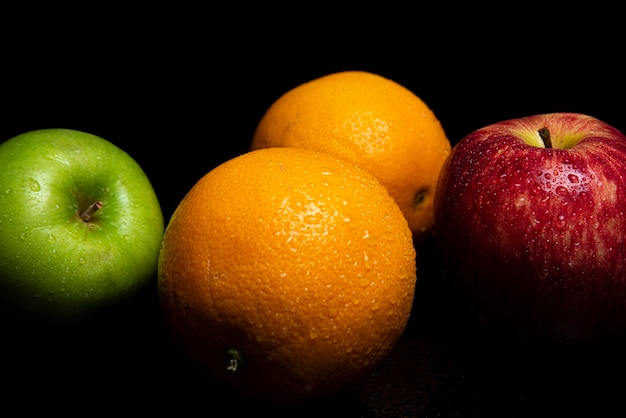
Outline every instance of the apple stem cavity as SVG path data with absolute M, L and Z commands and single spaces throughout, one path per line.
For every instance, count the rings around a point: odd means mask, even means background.
M 103 206 L 103 202 L 99 200 L 97 200 L 86 208 L 80 215 L 80 219 L 85 222 L 87 222 L 91 219 L 95 212 L 99 210 Z
M 238 350 L 232 348 L 227 350 L 224 354 L 224 356 L 227 362 L 227 366 L 226 369 L 234 373 L 239 370 L 243 366 L 244 362 L 242 353 Z
M 546 126 L 538 130 L 539 135 L 542 140 L 544 144 L 545 148 L 552 148 L 552 143 L 549 130 Z

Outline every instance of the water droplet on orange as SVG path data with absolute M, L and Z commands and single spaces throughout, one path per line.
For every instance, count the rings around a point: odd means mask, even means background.
M 311 328 L 309 332 L 309 337 L 312 339 L 317 339 L 319 337 L 319 333 L 317 329 L 315 328 Z

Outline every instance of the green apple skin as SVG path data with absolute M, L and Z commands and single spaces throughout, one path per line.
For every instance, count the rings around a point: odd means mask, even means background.
M 164 220 L 157 196 L 146 174 L 133 158 L 109 141 L 94 135 L 70 129 L 40 129 L 19 135 L 0 144 L 0 306 L 4 314 L 23 324 L 61 325 L 81 323 L 129 299 L 155 278 L 158 253 L 164 230 Z M 100 208 L 81 218 L 86 209 L 96 202 L 101 202 Z

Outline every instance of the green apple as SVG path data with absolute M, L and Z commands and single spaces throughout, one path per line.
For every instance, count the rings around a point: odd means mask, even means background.
M 0 145 L 0 306 L 4 315 L 28 324 L 60 325 L 81 323 L 128 300 L 155 277 L 158 253 L 164 230 L 164 222 L 161 208 L 154 190 L 144 171 L 131 156 L 107 140 L 88 133 L 66 129 L 40 129 L 15 136 Z

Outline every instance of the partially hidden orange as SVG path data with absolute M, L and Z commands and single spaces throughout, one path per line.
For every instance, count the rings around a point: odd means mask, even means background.
M 158 267 L 158 286 L 160 305 L 166 327 L 185 353 L 214 379 L 239 392 L 260 400 L 290 402 L 325 396 L 347 387 L 367 375 L 388 354 L 404 331 L 411 311 L 416 281 L 416 255 L 411 232 L 400 210 L 385 188 L 370 173 L 331 155 L 298 148 L 270 148 L 245 153 L 219 165 L 199 180 L 182 200 L 169 221 L 162 244 Z
M 377 74 L 363 71 L 345 71 L 326 75 L 299 85 L 288 91 L 271 104 L 257 125 L 251 144 L 251 149 L 271 147 L 302 147 L 336 155 L 371 172 L 387 189 L 403 212 L 414 235 L 415 241 L 419 242 L 431 234 L 433 223 L 433 198 L 439 173 L 445 159 L 451 150 L 451 144 L 438 118 L 425 102 L 410 90 L 392 80 Z

